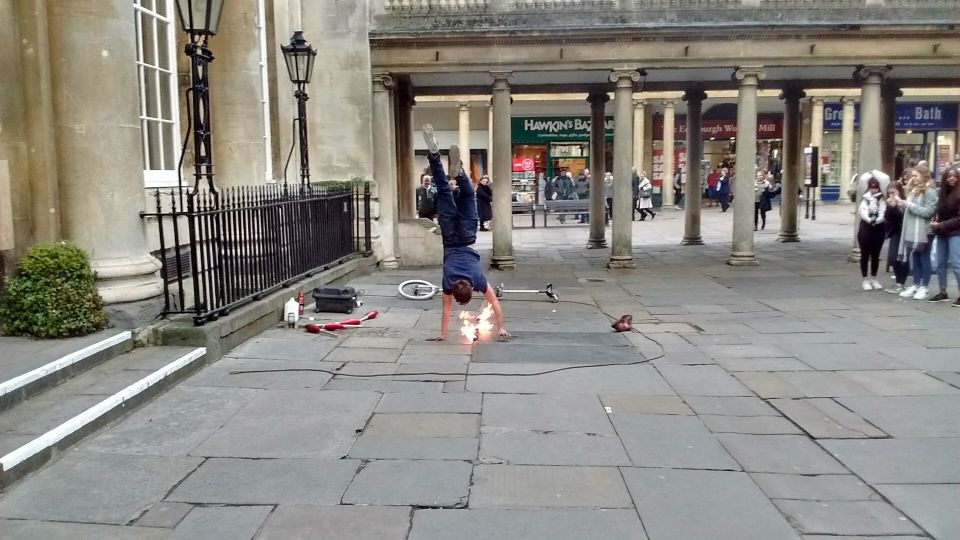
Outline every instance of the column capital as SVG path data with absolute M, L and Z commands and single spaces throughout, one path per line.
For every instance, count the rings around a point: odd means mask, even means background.
M 513 74 L 513 71 L 490 71 L 489 74 L 494 84 L 502 82 L 503 83 L 508 83 Z
M 472 105 L 468 102 L 458 102 L 458 107 L 460 111 L 465 111 L 470 109 Z
M 867 84 L 880 84 L 886 79 L 892 69 L 892 67 L 888 65 L 857 65 L 853 74 L 853 79 Z
M 617 87 L 631 86 L 640 80 L 640 73 L 635 69 L 631 69 L 616 69 L 612 70 L 609 76 L 610 82 L 616 83 Z
M 840 103 L 843 105 L 850 105 L 852 106 L 856 104 L 858 100 L 856 99 L 857 98 L 844 96 L 840 98 Z
M 757 85 L 760 80 L 765 78 L 766 72 L 762 66 L 738 66 L 734 71 L 732 75 L 732 79 L 741 81 L 740 85 Z
M 641 110 L 648 104 L 647 100 L 643 98 L 638 98 L 640 99 L 634 99 L 633 102 L 635 109 L 641 109 Z
M 689 103 L 695 103 L 693 102 L 702 103 L 708 97 L 706 93 L 703 89 L 699 88 L 693 88 L 685 91 L 682 100 Z
M 599 101 L 599 103 L 604 104 L 611 100 L 607 92 L 594 92 L 590 93 L 586 99 L 586 101 L 592 105 Z
M 389 91 L 394 85 L 394 81 L 390 74 L 385 72 L 381 72 L 377 73 L 373 73 L 372 75 L 373 91 Z
M 810 103 L 815 106 L 822 106 L 825 102 L 824 98 L 818 97 L 811 97 L 810 99 Z
M 676 101 L 675 99 L 665 99 L 661 101 L 661 102 L 664 107 L 669 109 L 673 109 L 675 105 Z
M 806 93 L 800 88 L 794 87 L 787 87 L 782 90 L 778 97 L 783 100 L 788 101 L 799 102 L 800 99 L 806 97 Z

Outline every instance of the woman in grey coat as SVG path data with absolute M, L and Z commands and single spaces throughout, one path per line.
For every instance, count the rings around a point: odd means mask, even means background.
M 929 226 L 936 209 L 938 197 L 933 185 L 929 169 L 917 167 L 908 172 L 909 183 L 906 187 L 906 200 L 894 195 L 887 204 L 895 204 L 904 211 L 902 231 L 898 252 L 898 260 L 909 262 L 912 269 L 913 285 L 900 292 L 900 297 L 924 300 L 929 296 L 928 287 L 932 273 L 932 268 L 929 248 L 933 232 Z

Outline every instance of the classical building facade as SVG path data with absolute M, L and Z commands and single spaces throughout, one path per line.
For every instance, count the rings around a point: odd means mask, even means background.
M 924 134 L 915 157 L 938 162 L 957 151 L 956 91 L 960 77 L 960 0 L 363 0 L 226 0 L 219 33 L 209 41 L 215 58 L 210 68 L 213 152 L 218 185 L 235 186 L 282 182 L 293 137 L 291 126 L 296 107 L 279 48 L 298 29 L 319 52 L 308 105 L 313 180 L 375 180 L 375 252 L 385 267 L 424 262 L 423 251 L 439 252 L 416 222 L 413 197 L 419 160 L 414 126 L 424 119 L 451 124 L 449 138 L 468 150 L 473 174 L 489 173 L 497 186 L 511 184 L 519 145 L 543 145 L 543 174 L 588 155 L 595 178 L 610 169 L 615 179 L 612 245 L 607 247 L 601 222 L 594 219 L 590 247 L 609 249 L 610 267 L 632 267 L 629 201 L 631 168 L 658 170 L 664 205 L 673 203 L 669 182 L 679 161 L 694 164 L 728 153 L 738 178 L 754 178 L 760 147 L 774 148 L 785 186 L 782 242 L 799 240 L 795 195 L 803 177 L 802 146 L 838 149 L 826 172 L 843 183 L 857 170 L 879 169 L 895 173 L 898 138 Z M 186 112 L 187 62 L 173 0 L 0 0 L 0 215 L 0 247 L 8 265 L 31 244 L 64 238 L 89 251 L 105 298 L 112 303 L 146 299 L 160 292 L 156 241 L 142 216 L 150 188 L 177 189 Z M 751 183 L 738 182 L 730 265 L 754 265 Z M 493 265 L 514 267 L 511 211 L 512 189 L 495 189 Z M 700 244 L 698 190 L 689 190 L 683 243 Z M 538 121 L 548 131 L 570 119 L 574 135 L 541 143 L 531 142 Z M 919 125 L 899 123 L 898 100 L 917 112 Z M 686 167 L 686 185 L 700 185 L 701 167 Z M 574 99 L 581 103 L 583 114 L 555 113 Z

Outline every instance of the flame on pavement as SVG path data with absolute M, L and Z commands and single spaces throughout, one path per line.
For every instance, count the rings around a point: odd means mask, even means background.
M 466 339 L 469 344 L 477 341 L 481 335 L 485 335 L 491 331 L 494 325 L 491 321 L 493 314 L 492 306 L 487 303 L 483 308 L 478 316 L 474 317 L 469 311 L 461 311 L 458 316 L 461 321 L 461 333 Z

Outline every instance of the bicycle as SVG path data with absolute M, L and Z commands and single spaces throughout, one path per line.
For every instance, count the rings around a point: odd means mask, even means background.
M 398 287 L 398 292 L 401 297 L 411 300 L 427 300 L 433 298 L 441 288 L 425 280 L 413 279 L 402 282 Z M 501 298 L 504 293 L 544 294 L 554 303 L 559 302 L 559 297 L 553 287 L 553 284 L 547 284 L 544 289 L 506 289 L 503 282 L 493 288 L 497 298 Z

